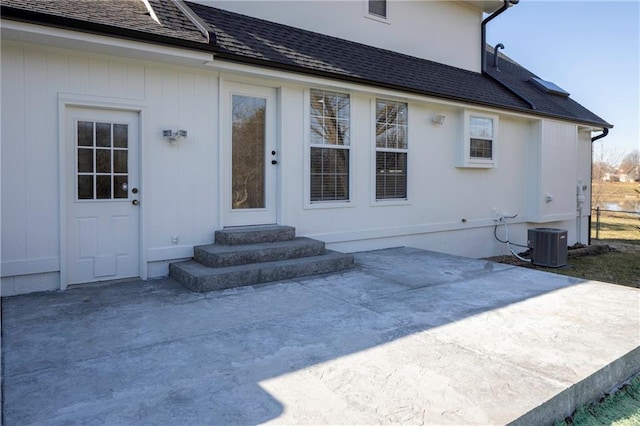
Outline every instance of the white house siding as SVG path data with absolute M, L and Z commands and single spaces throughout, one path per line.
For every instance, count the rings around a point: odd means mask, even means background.
M 413 101 L 409 101 L 409 162 L 408 169 L 409 199 L 406 203 L 379 202 L 373 201 L 373 128 L 367 112 L 376 96 L 353 96 L 352 101 L 354 110 L 365 110 L 364 116 L 356 115 L 352 121 L 352 144 L 353 202 L 348 206 L 328 209 L 300 208 L 294 218 L 297 228 L 304 232 L 333 243 L 333 248 L 347 250 L 388 247 L 395 245 L 409 245 L 462 255 L 479 256 L 499 253 L 503 247 L 493 238 L 494 211 L 519 214 L 522 222 L 526 213 L 526 174 L 523 167 L 527 144 L 530 139 L 527 120 L 500 117 L 500 166 L 494 169 L 455 168 L 457 146 L 460 141 L 463 123 L 461 109 Z M 431 117 L 435 114 L 447 115 L 443 127 L 432 125 Z
M 57 49 L 44 49 L 22 44 L 2 43 L 2 295 L 60 288 L 60 241 L 58 133 L 59 123 L 58 94 L 90 96 L 117 101 L 128 100 L 143 106 L 141 203 L 145 240 L 143 257 L 152 262 L 191 256 L 193 245 L 210 242 L 216 225 L 217 151 L 217 76 L 215 72 L 207 72 L 167 65 L 162 66 L 111 57 L 84 54 Z M 172 146 L 160 136 L 163 129 L 180 127 L 189 130 L 188 140 Z M 158 272 L 150 262 L 149 275 L 158 275 L 167 269 L 161 262 Z M 172 244 L 172 236 L 178 236 L 178 244 Z
M 578 153 L 577 126 L 574 124 L 550 120 L 541 120 L 534 131 L 535 137 L 533 142 L 530 146 L 529 156 L 530 160 L 529 167 L 529 221 L 534 222 L 545 222 L 563 220 L 574 220 L 576 211 L 576 187 L 578 179 Z
M 446 1 L 390 1 L 387 6 L 388 16 L 387 22 L 366 17 L 367 0 L 339 1 L 313 0 L 294 1 L 197 0 L 194 2 L 223 9 L 328 35 L 358 42 L 474 71 L 480 71 L 480 27 L 483 11 L 461 3 Z
M 513 242 L 526 243 L 526 228 L 537 226 L 563 227 L 570 230 L 570 240 L 575 240 L 575 185 L 580 175 L 588 182 L 588 170 L 576 167 L 579 152 L 581 161 L 589 148 L 586 136 L 578 139 L 576 125 L 487 110 L 500 116 L 496 168 L 478 169 L 456 167 L 456 153 L 462 137 L 465 106 L 387 91 L 382 95 L 374 88 L 247 67 L 242 76 L 231 65 L 220 62 L 189 68 L 58 49 L 44 49 L 25 44 L 2 43 L 2 290 L 4 295 L 60 288 L 59 125 L 58 96 L 91 96 L 139 105 L 142 109 L 141 172 L 141 193 L 143 278 L 166 275 L 168 261 L 191 257 L 194 245 L 212 243 L 214 230 L 222 226 L 221 209 L 219 144 L 219 91 L 228 82 L 245 82 L 277 88 L 278 97 L 279 181 L 278 223 L 297 227 L 298 234 L 323 239 L 330 248 L 351 251 L 406 245 L 474 257 L 505 253 L 507 249 L 493 238 L 494 212 L 518 214 L 510 229 Z M 308 90 L 322 87 L 351 94 L 351 202 L 320 206 L 306 202 L 306 186 L 308 139 Z M 376 97 L 406 101 L 409 106 L 409 200 L 394 203 L 374 201 L 374 104 Z M 161 137 L 162 129 L 187 129 L 189 138 L 173 146 Z M 431 123 L 435 113 L 447 116 L 443 126 Z M 541 201 L 547 191 L 555 196 L 552 204 Z
M 591 213 L 591 174 L 592 152 L 591 131 L 590 130 L 583 130 L 578 132 L 577 162 L 578 168 L 577 181 L 581 181 L 582 185 L 587 188 L 584 192 L 585 200 L 582 207 L 582 217 L 577 217 L 581 222 L 580 226 L 581 234 L 576 236 L 576 240 L 584 244 L 588 242 L 590 230 L 589 229 L 589 217 Z

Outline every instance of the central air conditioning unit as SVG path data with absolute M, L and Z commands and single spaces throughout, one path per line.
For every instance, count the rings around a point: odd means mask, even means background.
M 531 250 L 531 261 L 533 265 L 551 267 L 557 267 L 566 266 L 568 249 L 567 246 L 567 230 L 552 228 L 536 228 L 528 230 L 528 246 Z

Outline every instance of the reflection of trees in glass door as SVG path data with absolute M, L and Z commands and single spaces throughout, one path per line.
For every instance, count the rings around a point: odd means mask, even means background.
M 232 95 L 232 209 L 241 209 L 265 208 L 265 121 L 266 99 L 262 98 L 239 95 Z

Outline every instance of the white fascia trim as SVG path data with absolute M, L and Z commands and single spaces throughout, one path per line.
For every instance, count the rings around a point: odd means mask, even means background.
M 13 21 L 5 19 L 2 23 L 1 34 L 3 41 L 11 41 L 67 49 L 71 49 L 93 54 L 102 54 L 136 59 L 185 65 L 200 65 L 212 62 L 213 54 L 184 48 L 164 46 L 158 44 L 141 42 L 87 33 L 83 33 L 69 30 Z
M 385 97 L 406 102 L 414 101 L 415 102 L 442 105 L 463 109 L 474 109 L 486 114 L 494 114 L 531 120 L 544 120 L 548 118 L 521 113 L 499 108 L 455 101 L 425 95 L 421 95 L 362 84 L 336 80 L 328 77 L 324 78 L 294 72 L 284 71 L 253 65 L 242 64 L 221 59 L 208 62 L 204 65 L 220 72 L 226 72 L 253 78 L 265 79 L 275 82 L 293 84 L 305 87 L 323 88 L 336 91 L 347 91 L 353 94 L 361 94 L 369 96 Z

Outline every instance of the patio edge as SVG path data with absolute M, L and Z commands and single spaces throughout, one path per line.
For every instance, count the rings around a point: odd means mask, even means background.
M 531 410 L 522 416 L 507 425 L 511 426 L 534 425 L 550 425 L 573 414 L 578 407 L 595 401 L 619 385 L 640 373 L 640 345 L 631 351 L 610 363 L 584 379 L 574 384 L 537 407 Z

